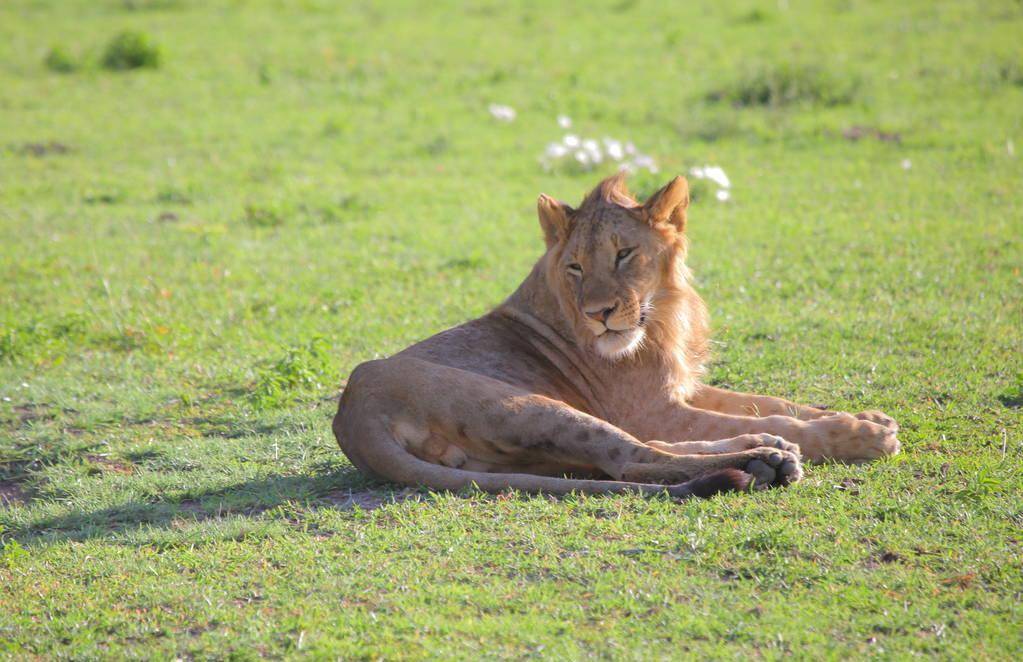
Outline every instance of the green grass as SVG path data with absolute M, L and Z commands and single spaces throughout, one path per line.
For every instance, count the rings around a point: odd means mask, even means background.
M 391 3 L 11 0 L 0 7 L 0 652 L 11 657 L 229 656 L 661 658 L 909 656 L 1018 658 L 1023 654 L 1023 359 L 1023 85 L 1023 9 L 1018 2 L 651 2 L 479 4 Z M 542 250 L 533 201 L 541 190 L 574 203 L 609 168 L 544 172 L 538 162 L 564 112 L 582 135 L 632 140 L 662 167 L 631 181 L 644 194 L 694 165 L 719 164 L 733 180 L 732 201 L 699 195 L 690 214 L 691 259 L 716 327 L 714 382 L 852 410 L 880 407 L 901 421 L 904 454 L 867 467 L 817 466 L 793 489 L 678 503 L 658 499 L 449 495 L 397 490 L 362 479 L 339 453 L 328 428 L 339 386 L 352 367 L 487 310 L 515 287 Z M 101 66 L 106 44 L 126 30 L 145 35 L 161 57 L 158 68 L 112 71 Z M 490 102 L 512 105 L 516 121 L 498 123 L 486 111 Z M 753 91 L 749 105 L 711 99 L 720 90 Z

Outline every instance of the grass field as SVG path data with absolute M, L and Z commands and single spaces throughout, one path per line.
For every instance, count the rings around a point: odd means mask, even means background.
M 1023 163 L 1023 6 L 1019 2 L 821 1 L 663 3 L 643 0 L 562 3 L 367 3 L 162 0 L 7 0 L 0 5 L 0 650 L 6 657 L 236 657 L 451 658 L 885 657 L 1018 658 L 1023 654 Z M 634 141 L 661 169 L 634 175 L 631 187 L 643 194 L 697 165 L 720 164 L 734 183 L 727 203 L 698 188 L 690 217 L 692 266 L 712 313 L 716 340 L 712 382 L 852 410 L 882 408 L 901 422 L 902 455 L 870 466 L 816 466 L 792 489 L 677 503 L 665 499 L 454 495 L 394 489 L 362 479 L 339 453 L 329 429 L 339 387 L 353 366 L 488 310 L 516 286 L 543 249 L 533 204 L 541 190 L 573 203 L 615 166 L 541 168 L 544 147 L 563 136 L 557 115 L 571 116 L 577 134 Z M 124 30 L 142 32 L 159 50 L 155 68 L 115 69 L 104 48 Z M 515 121 L 500 122 L 487 111 L 494 102 L 517 110 Z

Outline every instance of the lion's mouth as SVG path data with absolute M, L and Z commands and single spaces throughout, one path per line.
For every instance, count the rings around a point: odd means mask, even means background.
M 644 328 L 648 320 L 647 313 L 643 312 L 640 315 L 637 323 L 633 327 L 621 329 L 616 329 L 606 326 L 598 336 L 620 336 L 627 335 Z
M 630 329 L 616 330 L 608 329 L 597 337 L 596 346 L 598 353 L 609 359 L 617 359 L 630 354 L 637 350 L 641 344 L 645 334 L 641 324 Z
M 630 335 L 645 327 L 645 319 L 641 318 L 633 327 L 621 329 L 614 329 L 606 326 L 603 331 L 597 337 L 602 337 L 606 336 L 611 337 L 617 337 Z
M 634 318 L 633 325 L 626 328 L 615 328 L 609 325 L 610 320 L 606 321 L 602 324 L 589 324 L 589 327 L 596 337 L 615 338 L 629 337 L 637 333 L 643 334 L 647 325 L 652 319 L 654 308 L 651 301 L 645 300 L 641 305 L 639 311 L 638 319 Z

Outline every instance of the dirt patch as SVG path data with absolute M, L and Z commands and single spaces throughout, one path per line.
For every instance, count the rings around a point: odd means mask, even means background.
M 5 480 L 0 480 L 0 507 L 10 507 L 26 503 L 28 498 L 26 493 L 18 484 L 13 481 Z
M 197 500 L 191 499 L 186 499 L 177 504 L 182 511 L 198 515 L 205 515 L 206 511 Z
M 977 579 L 977 573 L 971 572 L 964 574 L 951 577 L 942 580 L 941 583 L 946 586 L 952 586 L 964 589 L 970 588 L 974 584 Z
M 895 132 L 886 132 L 873 127 L 858 125 L 854 125 L 843 130 L 842 135 L 845 139 L 855 142 L 864 139 L 875 139 L 882 142 L 897 143 L 901 143 L 901 135 Z
M 882 563 L 887 564 L 896 562 L 901 560 L 903 558 L 898 554 L 891 551 L 885 551 L 878 556 L 878 560 Z
M 42 420 L 52 420 L 57 417 L 50 410 L 49 405 L 42 403 L 28 403 L 21 405 L 14 406 L 14 414 L 18 417 L 19 425 L 24 426 L 29 423 Z
M 54 141 L 47 142 L 30 142 L 14 146 L 14 150 L 21 154 L 39 157 L 58 154 L 64 154 L 71 151 L 69 145 Z
M 19 429 L 24 428 L 36 422 L 43 422 L 55 420 L 57 416 L 50 410 L 50 405 L 43 403 L 26 403 L 13 406 L 11 412 L 14 415 L 0 418 L 0 423 L 12 429 Z
M 884 565 L 900 562 L 903 560 L 901 555 L 892 551 L 883 551 L 872 556 L 864 565 L 869 569 L 876 569 Z

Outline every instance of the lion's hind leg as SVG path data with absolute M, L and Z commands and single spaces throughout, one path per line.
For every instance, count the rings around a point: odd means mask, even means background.
M 571 491 L 660 493 L 675 496 L 705 496 L 717 492 L 747 488 L 752 478 L 736 464 L 718 463 L 712 466 L 679 464 L 676 457 L 653 449 L 615 426 L 556 401 L 484 376 L 414 359 L 395 362 L 391 359 L 359 368 L 350 379 L 334 422 L 334 431 L 343 450 L 359 468 L 395 482 L 439 489 L 459 489 L 473 485 L 487 491 L 518 490 L 559 494 Z M 540 463 L 569 470 L 591 467 L 615 479 L 610 481 L 572 479 L 523 473 L 515 468 Z M 673 464 L 673 470 L 661 473 L 656 481 L 622 480 L 623 467 L 631 462 L 658 462 Z M 489 464 L 486 471 L 477 468 Z
M 396 435 L 394 427 L 385 424 L 383 417 L 363 418 L 354 417 L 346 418 L 340 414 L 335 420 L 335 432 L 346 454 L 359 468 L 383 479 L 406 485 L 426 487 L 435 490 L 450 490 L 477 489 L 491 493 L 500 493 L 512 490 L 524 492 L 563 495 L 575 492 L 592 494 L 629 493 L 644 495 L 665 495 L 673 498 L 708 497 L 724 492 L 748 490 L 755 480 L 751 474 L 732 469 L 719 470 L 691 480 L 667 484 L 612 480 L 590 480 L 516 473 L 473 471 L 425 460 L 409 452 L 409 440 L 398 436 L 411 433 L 414 427 L 398 428 Z
M 757 479 L 751 474 L 733 469 L 720 470 L 691 480 L 669 484 L 635 482 L 631 481 L 578 479 L 518 473 L 491 473 L 454 468 L 425 461 L 407 452 L 397 443 L 382 439 L 368 452 L 372 465 L 383 468 L 376 472 L 388 479 L 405 485 L 426 487 L 430 489 L 457 491 L 465 489 L 475 489 L 494 494 L 510 491 L 564 495 L 572 493 L 601 494 L 632 493 L 647 496 L 664 495 L 679 499 L 693 497 L 706 498 L 720 493 L 749 490 Z

